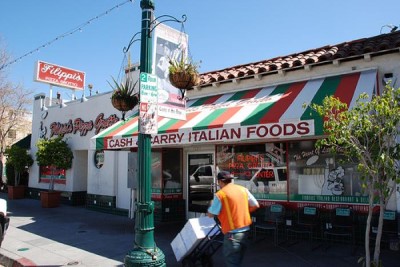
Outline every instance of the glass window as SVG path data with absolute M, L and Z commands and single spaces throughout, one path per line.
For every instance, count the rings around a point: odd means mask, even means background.
M 201 166 L 203 167 L 199 167 L 199 172 L 198 170 L 199 175 L 210 176 L 214 175 L 213 174 L 212 171 L 212 167 L 210 166 Z
M 214 153 L 194 153 L 192 154 L 188 154 L 188 199 L 188 210 L 192 212 L 206 212 L 210 202 L 214 198 L 215 186 L 214 163 Z
M 163 179 L 164 193 L 168 192 L 169 193 L 182 193 L 182 154 L 180 149 L 166 149 L 162 151 L 162 170 L 163 168 L 162 175 Z
M 350 163 L 345 161 L 343 155 L 337 153 L 334 155 L 325 148 L 319 149 L 315 148 L 315 141 L 302 141 L 289 143 L 289 169 L 290 185 L 289 192 L 291 200 L 326 202 L 353 203 L 366 203 L 366 197 L 362 190 L 359 174 L 355 163 Z
M 39 182 L 44 183 L 50 183 L 51 179 L 54 179 L 54 183 L 59 184 L 66 184 L 66 171 L 65 169 L 57 168 L 56 167 L 52 168 L 51 166 L 40 166 L 40 169 Z
M 161 190 L 161 152 L 152 152 L 151 174 L 152 180 L 152 186 L 153 192 L 155 188 L 156 190 L 157 188 L 156 192 L 158 192 L 157 190 Z
M 285 143 L 265 143 L 267 144 L 239 145 L 225 145 L 217 146 L 217 165 L 219 169 L 231 172 L 236 178 L 234 182 L 247 188 L 259 199 L 278 199 L 276 200 L 286 199 L 287 191 L 287 179 L 286 148 Z

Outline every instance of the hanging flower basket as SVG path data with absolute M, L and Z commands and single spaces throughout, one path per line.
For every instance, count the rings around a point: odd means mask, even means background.
M 197 64 L 193 63 L 189 57 L 189 59 L 184 57 L 184 52 L 180 57 L 173 59 L 168 60 L 170 64 L 169 69 L 169 78 L 170 82 L 173 86 L 182 90 L 186 90 L 192 88 L 200 83 L 200 77 L 197 68 Z
M 171 84 L 175 87 L 181 89 L 189 89 L 199 84 L 200 80 L 199 74 L 195 72 L 179 71 L 175 71 L 177 72 L 171 73 L 169 75 L 169 79 Z
M 138 103 L 139 102 L 138 95 L 134 93 L 134 89 L 137 83 L 137 80 L 134 84 L 131 80 L 127 79 L 124 83 L 119 83 L 113 78 L 114 85 L 110 84 L 114 90 L 111 99 L 112 105 L 118 110 L 122 112 L 125 112 L 133 109 Z
M 123 96 L 117 97 L 119 96 L 113 96 L 112 99 L 112 104 L 114 107 L 115 108 L 120 111 L 128 111 L 133 109 L 138 103 L 138 98 L 135 94 L 134 96 Z

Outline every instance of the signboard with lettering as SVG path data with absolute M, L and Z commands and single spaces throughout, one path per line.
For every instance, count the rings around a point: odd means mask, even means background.
M 182 129 L 176 132 L 172 132 L 160 133 L 152 137 L 152 146 L 158 146 L 196 143 L 219 142 L 228 142 L 244 140 L 256 140 L 260 138 L 278 138 L 282 139 L 287 138 L 294 138 L 311 135 L 314 131 L 314 123 L 311 119 L 310 121 L 278 123 L 274 123 L 262 125 L 240 126 L 227 126 L 224 128 L 206 129 L 202 130 Z M 136 147 L 137 135 L 135 134 L 131 136 L 122 136 L 116 135 L 111 138 L 106 138 L 104 141 L 104 148 L 111 149 L 119 149 L 129 147 Z
M 77 90 L 84 90 L 85 82 L 85 72 L 80 71 L 72 69 L 41 61 L 38 61 L 36 65 L 34 81 L 46 83 L 58 86 L 72 89 Z
M 50 123 L 50 138 L 54 136 L 63 136 L 67 134 L 78 134 L 81 136 L 86 136 L 88 132 L 89 132 L 95 129 L 95 134 L 98 134 L 100 131 L 105 129 L 119 121 L 119 119 L 115 113 L 106 118 L 105 117 L 104 113 L 100 113 L 96 118 L 94 122 L 91 120 L 85 121 L 81 118 L 69 119 L 68 122 L 61 122 L 55 121 Z M 40 138 L 46 138 L 47 128 L 48 127 L 44 127 L 42 122 L 40 130 L 45 134 Z
M 154 75 L 150 75 L 152 74 L 142 72 L 141 74 L 140 72 L 140 99 L 141 103 L 157 103 L 158 96 L 157 87 L 157 77 Z
M 140 73 L 140 101 L 139 112 L 140 120 L 139 129 L 140 133 L 145 134 L 151 134 L 155 135 L 158 131 L 157 126 L 157 119 L 158 121 L 157 110 L 158 94 L 157 77 L 148 73 Z

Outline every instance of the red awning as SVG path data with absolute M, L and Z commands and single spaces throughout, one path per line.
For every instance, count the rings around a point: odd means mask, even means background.
M 333 95 L 339 98 L 351 108 L 355 105 L 356 100 L 361 93 L 366 92 L 370 97 L 376 92 L 377 80 L 377 70 L 368 70 L 366 71 L 291 83 L 243 91 L 193 99 L 188 102 L 186 121 L 160 117 L 158 121 L 158 134 L 152 137 L 152 146 L 159 146 L 183 145 L 195 143 L 209 143 L 232 142 L 247 140 L 289 139 L 322 135 L 323 125 L 322 118 L 313 111 L 303 107 L 303 103 L 312 103 L 321 104 L 323 99 L 327 96 Z M 128 147 L 136 147 L 138 131 L 138 116 L 136 114 L 125 121 L 121 121 L 108 128 L 92 138 L 91 149 L 118 149 Z

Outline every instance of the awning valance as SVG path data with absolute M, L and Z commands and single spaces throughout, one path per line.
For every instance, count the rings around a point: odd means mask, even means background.
M 315 103 L 320 104 L 326 96 L 333 95 L 339 98 L 351 108 L 360 94 L 364 92 L 371 96 L 376 92 L 377 80 L 377 70 L 369 70 L 360 72 L 321 78 L 225 94 L 205 97 L 188 101 L 187 121 L 160 117 L 158 121 L 158 134 L 152 137 L 152 146 L 157 147 L 182 145 L 194 143 L 215 143 L 254 140 L 283 139 L 316 136 L 323 134 L 323 125 L 322 118 L 313 111 L 307 108 L 303 108 L 303 103 Z M 121 121 L 109 127 L 92 138 L 91 143 L 91 149 L 118 149 L 137 146 L 138 126 L 138 114 L 135 114 L 125 121 Z

